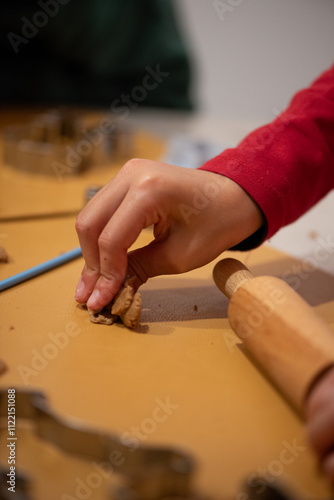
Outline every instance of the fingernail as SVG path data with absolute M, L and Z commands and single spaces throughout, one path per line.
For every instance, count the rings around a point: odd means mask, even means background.
M 80 277 L 79 282 L 78 282 L 75 294 L 75 298 L 76 300 L 80 300 L 84 293 L 85 287 L 82 277 Z
M 97 289 L 95 289 L 87 302 L 87 307 L 90 309 L 95 310 L 97 309 L 96 304 L 99 301 L 100 297 L 100 291 Z

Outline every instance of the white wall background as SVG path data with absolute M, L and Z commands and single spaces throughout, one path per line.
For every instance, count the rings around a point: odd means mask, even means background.
M 179 15 L 180 22 L 197 69 L 197 75 L 193 90 L 201 111 L 206 114 L 217 115 L 225 118 L 244 119 L 250 122 L 262 123 L 274 119 L 274 110 L 283 110 L 293 93 L 307 85 L 321 72 L 334 63 L 334 0 L 174 0 L 175 8 Z

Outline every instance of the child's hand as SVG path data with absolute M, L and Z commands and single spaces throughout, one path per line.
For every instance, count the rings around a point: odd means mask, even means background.
M 78 216 L 76 227 L 85 261 L 85 265 L 77 287 L 76 298 L 78 302 L 86 303 L 90 309 L 97 310 L 106 305 L 117 292 L 127 273 L 138 277 L 137 287 L 152 276 L 185 272 L 207 264 L 227 249 L 242 241 L 261 227 L 263 223 L 261 212 L 257 205 L 241 187 L 226 177 L 208 171 L 187 169 L 152 161 L 135 159 L 127 162 L 117 175 L 91 200 Z M 154 241 L 146 247 L 127 253 L 143 229 L 154 225 Z
M 334 488 L 334 366 L 325 374 L 312 391 L 308 400 L 306 412 L 307 422 L 307 431 L 310 443 L 319 457 L 321 469 L 332 487 Z

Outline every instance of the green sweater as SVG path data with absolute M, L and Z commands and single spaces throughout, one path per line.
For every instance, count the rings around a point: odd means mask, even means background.
M 190 65 L 169 0 L 40 0 L 28 3 L 21 0 L 12 0 L 10 5 L 0 6 L 0 26 L 1 30 L 0 53 L 3 77 L 0 83 L 0 98 L 3 103 L 67 104 L 106 107 L 119 100 L 134 108 L 143 105 L 187 109 L 192 108 L 189 96 Z

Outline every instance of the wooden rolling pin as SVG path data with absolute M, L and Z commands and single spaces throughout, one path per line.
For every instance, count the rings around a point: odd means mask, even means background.
M 230 324 L 235 333 L 242 339 L 249 352 L 296 408 L 303 415 L 308 394 L 315 383 L 327 369 L 334 365 L 334 333 L 330 328 L 300 296 L 287 284 L 279 278 L 267 276 L 253 277 L 249 270 L 238 260 L 227 258 L 217 263 L 213 271 L 214 280 L 217 286 L 230 300 L 228 311 L 228 316 Z

